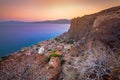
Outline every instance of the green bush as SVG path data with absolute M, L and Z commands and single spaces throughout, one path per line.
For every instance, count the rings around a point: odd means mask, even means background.
M 67 50 L 70 51 L 70 49 Z
M 75 41 L 71 39 L 67 41 L 67 44 L 73 44 L 74 42 Z
M 56 50 L 51 50 L 51 53 L 56 53 Z
M 50 57 L 48 57 L 50 56 L 46 57 L 45 61 L 47 64 L 50 60 Z
M 36 52 L 37 51 L 40 49 L 36 48 Z
M 58 42 L 62 41 L 58 38 L 56 38 L 54 39 Z
M 41 45 L 39 44 L 36 46 L 41 47 Z
M 51 57 L 61 57 L 61 56 L 54 53 L 50 54 L 47 58 L 46 56 L 45 62 L 49 63 L 48 62 L 50 61 Z
M 48 51 L 51 51 L 51 49 L 48 49 Z
M 53 53 L 49 55 L 50 59 L 52 57 L 57 57 L 61 56 L 54 53 Z
M 1 62 L 7 59 L 9 56 L 2 56 L 4 57 L 0 57 L 0 62 Z
M 63 65 L 65 62 L 66 61 L 62 59 L 61 61 L 61 65 Z

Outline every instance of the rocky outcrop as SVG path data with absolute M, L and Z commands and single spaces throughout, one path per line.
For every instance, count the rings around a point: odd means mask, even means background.
M 93 34 L 93 35 L 95 38 L 96 39 L 101 41 L 107 44 L 111 47 L 116 47 L 120 48 L 120 44 L 119 46 L 120 42 L 120 15 L 112 14 L 111 15 L 107 15 L 99 16 L 97 18 L 94 22 L 92 30 Z
M 69 31 L 68 30 L 69 38 L 72 38 L 76 40 L 78 45 L 76 46 L 77 50 L 76 49 L 72 50 L 71 48 L 70 54 L 65 55 L 64 60 L 65 58 L 66 62 L 63 66 L 62 72 L 63 72 L 65 80 L 120 80 L 120 6 L 116 7 L 102 11 L 98 13 L 81 17 L 76 18 L 71 21 L 71 25 Z M 75 55 L 76 55 L 77 53 L 77 56 L 72 56 Z M 71 53 L 72 55 L 70 55 Z
M 71 23 L 70 28 L 68 32 L 70 38 L 74 38 L 76 40 L 85 39 L 89 37 L 91 37 L 90 33 L 91 34 L 92 34 L 91 31 L 92 30 L 93 30 L 95 26 L 96 26 L 102 29 L 101 24 L 102 26 L 103 22 L 107 22 L 108 19 L 109 21 L 112 19 L 117 20 L 117 23 L 118 24 L 119 24 L 120 14 L 120 6 L 112 8 L 105 10 L 101 11 L 101 12 L 89 15 L 86 15 L 82 17 L 78 17 L 71 20 Z M 115 21 L 114 22 L 110 21 L 113 22 L 111 23 L 105 23 L 109 25 L 106 25 L 106 27 L 110 25 L 115 26 L 112 24 L 113 23 L 115 24 L 117 24 L 115 23 L 114 23 Z
M 75 18 L 71 20 L 71 23 L 70 28 L 68 32 L 68 33 L 70 36 L 70 38 L 74 38 L 75 40 L 79 40 L 86 37 L 89 33 L 95 19 L 97 17 L 95 16 L 85 15 L 87 16 L 79 17 Z

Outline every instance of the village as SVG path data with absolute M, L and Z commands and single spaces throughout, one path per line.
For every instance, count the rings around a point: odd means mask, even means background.
M 27 61 L 35 57 L 36 57 L 36 59 L 40 61 L 40 63 L 36 62 L 35 64 L 34 62 L 34 65 L 36 64 L 40 64 L 44 66 L 43 71 L 42 70 L 39 72 L 43 72 L 42 73 L 46 71 L 49 72 L 52 68 L 53 74 L 54 75 L 58 73 L 56 72 L 54 74 L 54 71 L 59 71 L 58 72 L 59 74 L 60 72 L 62 63 L 63 65 L 65 61 L 63 58 L 64 55 L 65 57 L 65 55 L 70 53 L 70 51 L 75 45 L 75 41 L 71 39 L 69 40 L 64 39 L 59 37 L 57 37 L 55 38 L 41 42 L 40 42 L 29 47 L 22 48 L 22 49 L 18 51 L 13 53 L 14 54 L 8 55 L 10 56 L 10 60 L 7 62 L 13 61 L 14 63 L 14 59 L 19 58 L 19 61 L 17 62 L 21 62 L 21 64 L 26 64 L 24 63 L 28 64 L 26 63 L 30 61 Z M 25 56 L 27 60 L 23 60 L 22 59 L 24 58 Z M 29 66 L 32 66 L 33 64 L 30 64 L 29 62 Z M 6 58 L 8 58 L 7 56 Z M 22 60 L 22 62 L 20 61 Z M 50 71 L 50 73 L 52 72 Z M 37 59 L 38 58 L 40 59 Z M 53 70 L 54 69 L 56 70 Z

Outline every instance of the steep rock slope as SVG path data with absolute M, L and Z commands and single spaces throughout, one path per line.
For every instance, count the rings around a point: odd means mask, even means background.
M 69 36 L 69 38 L 73 38 L 77 41 L 76 45 L 77 44 L 76 48 L 78 49 L 78 52 L 73 52 L 76 53 L 77 55 L 78 56 L 73 56 L 70 54 L 66 54 L 64 58 L 65 58 L 66 62 L 63 66 L 63 68 L 62 70 L 64 75 L 63 76 L 65 80 L 120 80 L 120 6 L 112 8 L 100 12 L 95 14 L 85 16 L 76 18 L 71 21 L 71 26 L 68 32 Z
M 116 23 L 119 23 L 120 13 L 120 6 L 117 7 L 115 7 L 101 11 L 101 12 L 89 15 L 86 15 L 82 17 L 78 17 L 71 20 L 71 23 L 70 28 L 68 32 L 68 33 L 70 36 L 70 38 L 75 38 L 73 39 L 79 40 L 83 38 L 83 39 L 87 37 L 88 37 L 89 34 L 91 34 L 91 29 L 92 31 L 93 27 L 97 26 L 97 27 L 101 25 L 97 25 L 103 23 L 101 22 L 106 22 L 106 20 L 109 20 L 117 18 L 118 20 L 117 19 L 118 22 Z M 108 23 L 108 27 L 110 25 L 112 25 L 112 23 Z M 103 29 L 100 27 L 99 27 L 99 28 Z

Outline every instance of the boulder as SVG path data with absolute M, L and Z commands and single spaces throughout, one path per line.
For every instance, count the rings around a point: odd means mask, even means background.
M 54 52 L 58 55 L 63 55 L 63 52 L 59 51 Z
M 70 52 L 71 56 L 76 57 L 74 56 L 78 56 L 79 52 L 77 47 L 72 47 L 74 48 L 71 48 Z
M 58 69 L 59 71 L 60 67 L 60 63 L 61 65 L 60 58 L 58 57 L 51 57 L 50 62 L 49 60 L 49 65 L 53 67 L 54 69 Z

